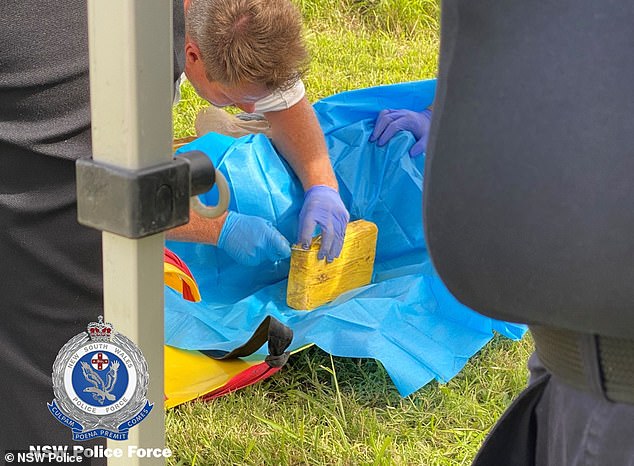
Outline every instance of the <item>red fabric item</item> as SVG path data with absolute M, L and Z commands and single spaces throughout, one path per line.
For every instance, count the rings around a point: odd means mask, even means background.
M 262 362 L 247 369 L 232 378 L 223 386 L 202 396 L 201 399 L 205 401 L 213 399 L 253 384 L 269 377 L 278 372 L 281 368 L 278 367 L 274 368 L 269 366 L 267 362 Z
M 191 278 L 194 279 L 193 275 L 185 263 L 175 253 L 168 249 L 164 247 L 164 262 L 168 263 L 178 268 Z M 190 287 L 187 283 L 183 282 L 183 293 L 182 291 L 183 298 L 189 301 L 196 301 Z

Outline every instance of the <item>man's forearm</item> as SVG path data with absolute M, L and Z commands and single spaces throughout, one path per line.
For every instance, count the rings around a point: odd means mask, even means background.
M 265 115 L 271 126 L 273 141 L 277 149 L 288 162 L 302 183 L 304 190 L 316 185 L 325 185 L 337 189 L 338 185 L 329 159 L 324 136 L 313 109 L 305 96 L 299 102 L 288 109 L 275 112 L 267 112 Z
M 190 221 L 185 225 L 166 231 L 166 238 L 170 240 L 191 242 L 196 242 L 216 245 L 225 220 L 228 214 L 228 211 L 218 218 L 210 219 L 202 217 L 190 209 Z

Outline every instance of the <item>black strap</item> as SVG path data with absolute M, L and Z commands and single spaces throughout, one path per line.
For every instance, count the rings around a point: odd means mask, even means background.
M 259 349 L 264 343 L 268 341 L 268 347 L 269 355 L 264 359 L 270 367 L 282 367 L 288 360 L 289 354 L 286 350 L 292 342 L 293 337 L 293 333 L 291 329 L 272 316 L 267 316 L 260 324 L 249 340 L 242 345 L 229 352 L 220 350 L 201 350 L 202 353 L 214 359 L 221 360 L 225 360 L 234 359 L 251 355 Z

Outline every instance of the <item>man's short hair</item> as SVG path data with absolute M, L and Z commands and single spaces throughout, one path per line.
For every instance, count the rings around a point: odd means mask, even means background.
M 246 83 L 264 84 L 270 89 L 286 88 L 292 86 L 301 76 L 308 66 L 308 55 L 302 35 L 302 23 L 300 11 L 288 0 L 191 0 L 186 13 L 186 27 L 189 38 L 199 47 L 208 80 L 231 86 Z

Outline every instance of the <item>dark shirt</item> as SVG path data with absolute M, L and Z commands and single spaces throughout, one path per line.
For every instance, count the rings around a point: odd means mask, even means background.
M 31 0 L 3 0 L 0 6 L 0 153 L 8 151 L 24 151 L 68 159 L 90 155 L 90 112 L 88 63 L 87 10 L 86 0 L 70 0 L 51 2 Z M 182 0 L 173 0 L 174 30 L 174 76 L 176 80 L 184 68 L 184 25 Z
M 451 291 L 462 303 L 490 316 L 515 321 L 548 324 L 575 330 L 632 338 L 634 320 L 634 1 L 548 0 L 541 2 L 444 0 L 443 7 L 439 81 L 426 167 L 425 194 L 426 239 L 436 268 Z
M 4 0 L 0 9 L 0 78 L 0 152 L 25 150 L 40 154 L 73 159 L 90 154 L 90 119 L 86 1 L 74 0 L 62 2 L 45 2 L 17 0 Z

